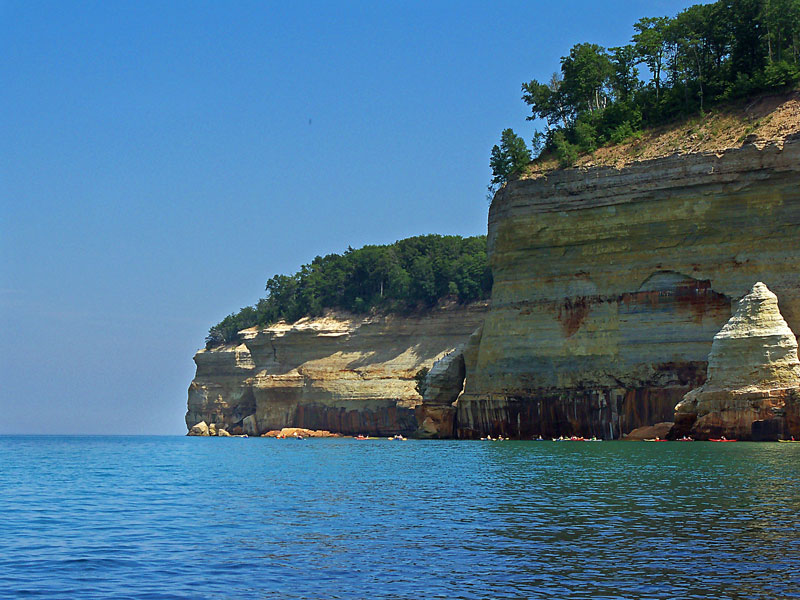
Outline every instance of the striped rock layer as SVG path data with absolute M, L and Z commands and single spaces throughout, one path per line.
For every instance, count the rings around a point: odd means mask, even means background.
M 800 330 L 800 140 L 796 137 L 717 153 L 674 156 L 640 163 L 618 170 L 610 168 L 566 169 L 543 177 L 512 182 L 495 196 L 489 215 L 488 242 L 494 282 L 491 304 L 472 364 L 467 364 L 465 388 L 458 398 L 453 425 L 457 437 L 503 434 L 515 437 L 577 435 L 617 438 L 636 428 L 672 420 L 674 408 L 687 392 L 705 383 L 708 357 L 714 336 L 730 318 L 732 302 L 747 293 L 756 281 L 766 281 L 779 299 L 783 317 L 794 331 Z
M 303 319 L 293 324 L 280 323 L 266 328 L 241 331 L 242 343 L 198 351 L 195 357 L 197 371 L 189 389 L 186 422 L 189 429 L 201 421 L 221 427 L 230 432 L 257 435 L 289 427 L 353 434 L 389 435 L 414 433 L 419 428 L 415 411 L 422 402 L 415 375 L 465 342 L 482 321 L 487 309 L 485 302 L 465 306 L 451 305 L 414 315 L 360 316 L 334 312 L 324 317 Z

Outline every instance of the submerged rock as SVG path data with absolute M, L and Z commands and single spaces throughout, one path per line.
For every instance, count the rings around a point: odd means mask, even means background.
M 700 439 L 724 436 L 737 439 L 752 439 L 754 422 L 759 422 L 757 437 L 761 438 L 762 423 L 784 418 L 787 401 L 800 389 L 800 368 L 797 339 L 780 313 L 777 298 L 764 283 L 758 282 L 739 302 L 735 313 L 714 337 L 708 360 L 708 376 L 704 385 L 687 393 L 676 407 L 676 423 L 672 435 L 678 436 L 687 432 Z
M 261 435 L 261 437 L 280 438 L 317 438 L 342 437 L 342 435 L 338 433 L 333 433 L 326 430 L 313 430 L 302 428 L 289 427 L 278 430 L 271 430 Z
M 665 439 L 667 435 L 670 431 L 674 424 L 673 422 L 662 422 L 654 425 L 637 428 L 624 435 L 622 439 L 628 441 L 639 441 L 647 439 L 652 439 L 656 438 Z

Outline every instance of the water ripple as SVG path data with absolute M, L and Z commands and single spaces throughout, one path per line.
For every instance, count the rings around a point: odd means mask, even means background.
M 800 467 L 800 449 L 788 444 L 713 444 L 404 442 L 335 440 L 306 440 L 89 437 L 0 437 L 0 598 L 128 598 L 132 599 L 237 598 L 614 598 L 800 598 Z

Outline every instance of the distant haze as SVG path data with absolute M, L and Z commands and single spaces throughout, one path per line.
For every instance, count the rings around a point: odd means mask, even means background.
M 0 0 L 0 82 L 0 316 L 4 336 L 0 358 L 0 433 L 185 433 L 186 390 L 195 370 L 191 359 L 212 324 L 262 296 L 267 277 L 292 272 L 316 255 L 427 233 L 474 235 L 486 232 L 489 151 L 509 126 L 529 142 L 533 131 L 519 93 L 522 81 L 548 78 L 572 45 L 586 40 L 610 47 L 628 42 L 639 17 L 674 14 L 693 3 L 676 1 L 538 2 L 332 3 L 192 2 L 68 3 Z

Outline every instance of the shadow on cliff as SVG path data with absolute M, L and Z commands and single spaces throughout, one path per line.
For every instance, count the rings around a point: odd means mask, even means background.
M 377 350 L 370 350 L 351 362 L 347 363 L 346 368 L 353 370 L 370 366 L 371 365 L 389 363 L 402 360 L 406 356 L 408 360 L 413 357 L 413 362 L 416 364 L 427 361 L 432 360 L 442 353 L 442 345 L 435 340 L 425 342 L 425 341 L 411 345 L 405 344 L 400 341 L 388 347 Z

